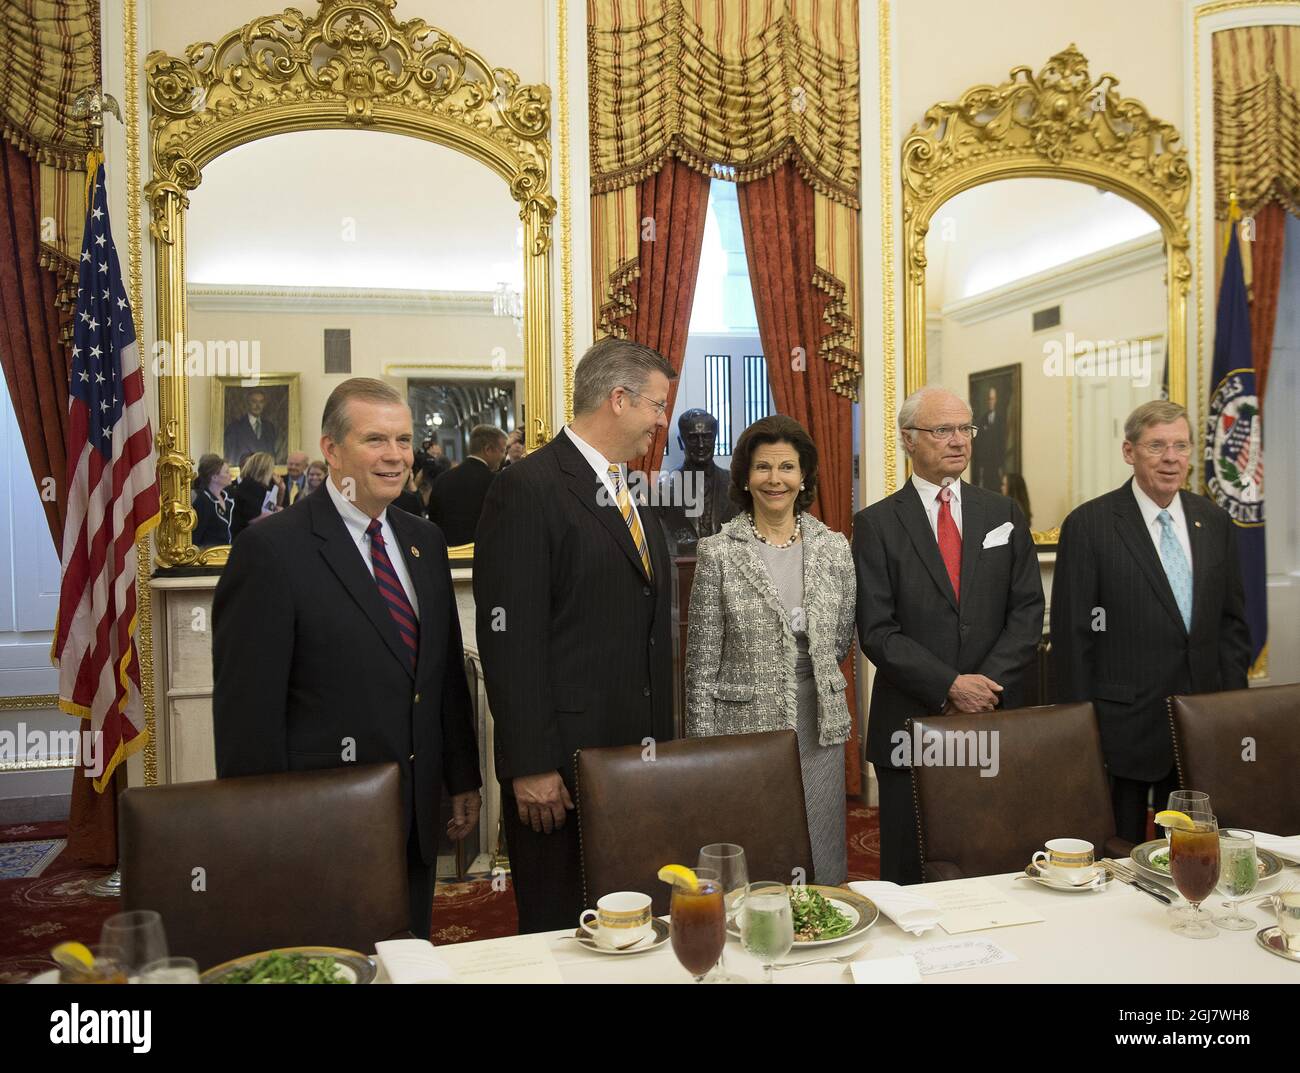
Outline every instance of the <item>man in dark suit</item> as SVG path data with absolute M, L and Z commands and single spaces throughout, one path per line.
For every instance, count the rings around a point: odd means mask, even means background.
M 490 424 L 479 424 L 470 431 L 469 455 L 463 463 L 439 476 L 432 485 L 428 505 L 428 518 L 441 528 L 449 546 L 455 547 L 473 542 L 475 531 L 487 492 L 505 456 L 507 435 L 502 429 Z
M 989 387 L 983 415 L 977 422 L 978 434 L 972 445 L 972 483 L 988 490 L 1000 492 L 1002 477 L 1005 471 L 1006 443 L 1007 438 L 1005 415 L 998 411 L 997 388 Z
M 293 505 L 297 499 L 308 491 L 306 474 L 309 458 L 305 452 L 299 451 L 290 451 L 287 457 L 287 468 L 283 480 L 282 498 L 280 506 L 284 507 Z
M 905 400 L 898 415 L 901 442 L 912 463 L 913 476 L 900 491 L 856 514 L 853 543 L 858 579 L 857 616 L 859 641 L 876 670 L 869 711 L 867 757 L 875 766 L 880 798 L 881 878 L 903 884 L 922 881 L 908 762 L 912 749 L 903 747 L 906 720 L 952 711 L 977 712 L 1021 705 L 1023 682 L 1042 635 L 1044 603 L 1038 562 L 1025 517 L 1012 500 L 958 480 L 969 463 L 973 429 L 969 404 L 944 389 L 927 386 Z
M 224 457 L 227 462 L 243 464 L 239 461 L 246 455 L 263 451 L 275 455 L 277 448 L 277 428 L 269 419 L 262 416 L 267 398 L 263 391 L 256 389 L 249 392 L 247 397 L 248 413 L 227 425 L 224 436 Z
M 619 463 L 648 452 L 658 426 L 663 428 L 672 368 L 655 350 L 611 337 L 590 347 L 575 371 L 573 422 L 548 443 L 504 471 L 491 485 L 476 533 L 474 575 L 478 641 L 496 734 L 496 765 L 521 933 L 575 926 L 583 904 L 577 825 L 566 814 L 573 809 L 574 754 L 579 748 L 639 744 L 672 738 L 671 575 L 665 543 L 634 473 L 631 490 Z
M 234 546 L 214 598 L 214 727 L 218 777 L 225 777 L 393 761 L 399 763 L 408 828 L 408 861 L 412 930 L 419 938 L 429 936 L 441 786 L 451 795 L 453 814 L 446 831 L 454 839 L 464 838 L 477 822 L 481 778 L 457 613 L 444 539 L 433 524 L 389 507 L 403 487 L 412 463 L 412 415 L 399 394 L 381 381 L 359 378 L 339 384 L 325 405 L 321 443 L 330 471 L 322 491 L 248 529 Z
M 1177 781 L 1165 701 L 1171 695 L 1246 688 L 1250 649 L 1234 527 L 1228 514 L 1207 498 L 1182 490 L 1195 446 L 1184 407 L 1162 400 L 1139 406 L 1126 420 L 1123 456 L 1134 472 L 1132 481 L 1073 510 L 1062 526 L 1052 585 L 1051 630 L 1057 701 L 1092 701 L 1097 711 L 1119 836 L 1133 842 L 1145 841 L 1148 792 L 1153 792 L 1155 810 L 1163 810 Z

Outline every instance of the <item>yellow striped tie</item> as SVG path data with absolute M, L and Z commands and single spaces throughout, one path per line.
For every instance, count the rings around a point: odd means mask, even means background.
M 623 482 L 620 466 L 610 464 L 608 471 L 614 487 L 618 505 L 641 559 L 647 578 L 653 581 L 653 574 L 647 542 L 636 513 L 633 510 L 628 490 Z

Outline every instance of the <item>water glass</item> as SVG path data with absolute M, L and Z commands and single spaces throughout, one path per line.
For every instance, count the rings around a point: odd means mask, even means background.
M 1214 918 L 1214 923 L 1220 927 L 1229 930 L 1254 930 L 1258 923 L 1240 911 L 1239 901 L 1252 893 L 1259 881 L 1258 861 L 1253 833 L 1240 830 L 1224 830 L 1219 832 L 1221 861 L 1218 892 L 1230 900 L 1229 913 Z
M 719 874 L 723 890 L 726 924 L 729 932 L 735 923 L 744 901 L 745 892 L 749 882 L 745 852 L 740 845 L 727 843 L 717 843 L 704 846 L 700 849 L 698 860 L 699 867 Z M 725 966 L 725 945 L 717 967 L 707 982 L 720 983 L 743 983 L 745 979 L 729 972 Z
M 139 910 L 117 914 L 108 918 L 102 926 L 100 940 L 102 945 L 114 947 L 121 951 L 121 960 L 129 976 L 134 980 L 144 966 L 167 957 L 169 952 L 160 914 L 152 910 Z
M 134 982 L 142 984 L 198 984 L 200 980 L 197 962 L 193 958 L 183 957 L 168 957 L 145 965 L 141 968 L 138 979 Z
M 793 921 L 788 889 L 783 883 L 763 881 L 750 883 L 747 889 L 742 917 L 741 934 L 744 948 L 763 964 L 765 974 L 764 983 L 773 983 L 773 964 L 789 952 L 794 940 Z

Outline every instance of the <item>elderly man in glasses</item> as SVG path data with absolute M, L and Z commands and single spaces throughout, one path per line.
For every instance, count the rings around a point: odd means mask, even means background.
M 1013 500 L 962 481 L 977 431 L 969 404 L 945 389 L 925 386 L 904 401 L 898 419 L 902 446 L 912 463 L 913 476 L 899 492 L 859 512 L 854 519 L 853 547 L 857 573 L 857 627 L 862 648 L 877 669 L 870 706 L 866 754 L 875 767 L 880 796 L 881 878 L 902 884 L 922 881 L 909 769 L 910 748 L 904 748 L 906 720 L 954 711 L 975 712 L 1020 706 L 1022 684 L 1042 635 L 1044 601 L 1038 563 L 1026 519 Z
M 1052 585 L 1051 630 L 1057 701 L 1092 700 L 1097 712 L 1119 837 L 1136 843 L 1146 840 L 1147 794 L 1153 790 L 1156 811 L 1164 809 L 1169 792 L 1178 787 L 1165 701 L 1171 695 L 1246 688 L 1250 646 L 1234 527 L 1228 514 L 1207 498 L 1184 490 L 1194 446 L 1186 410 L 1173 402 L 1155 401 L 1138 406 L 1126 419 L 1122 451 L 1134 477 L 1119 488 L 1077 507 L 1063 523 Z

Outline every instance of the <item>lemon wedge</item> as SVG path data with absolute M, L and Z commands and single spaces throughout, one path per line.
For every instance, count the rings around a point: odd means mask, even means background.
M 94 955 L 83 943 L 73 941 L 61 943 L 52 950 L 51 955 L 56 962 L 65 967 L 78 970 L 94 968 Z
M 662 881 L 671 884 L 679 883 L 686 887 L 693 893 L 697 893 L 699 889 L 698 880 L 694 872 L 690 869 L 678 864 L 670 864 L 661 868 L 658 873 L 658 878 Z
M 1177 810 L 1162 810 L 1153 818 L 1156 825 L 1174 829 L 1195 830 L 1195 822 L 1186 814 Z

